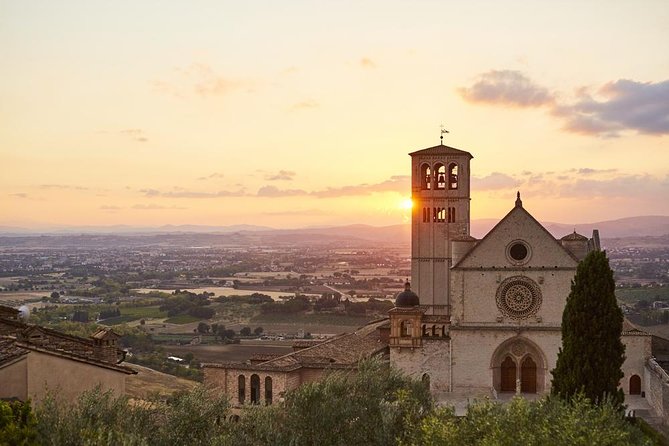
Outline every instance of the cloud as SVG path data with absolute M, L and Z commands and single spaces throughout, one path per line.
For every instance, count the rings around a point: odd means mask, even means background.
M 217 179 L 219 179 L 224 178 L 224 174 L 222 173 L 213 173 L 207 176 L 203 176 L 196 179 L 200 180 Z
M 177 209 L 181 210 L 186 209 L 188 209 L 184 207 L 172 206 L 165 206 L 153 204 L 136 204 L 132 206 L 132 209 L 141 210 L 154 210 L 173 209 Z
M 502 173 L 494 172 L 484 177 L 472 177 L 472 188 L 476 190 L 495 190 L 513 188 L 521 184 L 521 181 Z
M 12 193 L 7 195 L 17 198 L 24 199 L 28 199 L 29 197 L 30 196 L 26 193 Z
M 296 174 L 295 172 L 291 171 L 283 170 L 279 170 L 277 173 L 273 174 L 267 174 L 265 177 L 266 180 L 271 181 L 289 181 L 293 180 Z
M 379 183 L 371 184 L 362 183 L 364 184 L 346 186 L 334 188 L 328 188 L 324 190 L 311 192 L 311 194 L 320 198 L 329 198 L 345 196 L 362 195 L 369 195 L 378 192 L 397 192 L 402 193 L 410 190 L 410 176 L 402 175 L 396 176 L 391 176 L 389 179 Z
M 312 109 L 319 108 L 320 104 L 316 101 L 312 99 L 308 99 L 303 101 L 295 103 L 290 106 L 290 111 L 296 111 Z
M 641 82 L 625 79 L 621 79 L 606 84 L 592 93 L 586 88 L 579 88 L 573 101 L 557 101 L 558 95 L 537 84 L 520 71 L 504 70 L 493 70 L 480 75 L 479 80 L 469 87 L 458 88 L 458 92 L 467 102 L 522 107 L 535 107 L 546 106 L 552 115 L 564 121 L 563 130 L 573 133 L 606 137 L 619 137 L 622 132 L 633 131 L 641 134 L 658 135 L 669 135 L 669 80 L 658 82 Z
M 599 174 L 612 173 L 617 171 L 617 169 L 603 169 L 583 168 L 580 168 L 576 169 L 571 169 L 570 172 L 575 172 L 581 175 L 588 175 Z
M 576 133 L 613 137 L 620 136 L 621 131 L 635 131 L 642 134 L 661 135 L 669 134 L 669 80 L 656 83 L 649 82 L 643 83 L 625 79 L 621 79 L 606 84 L 597 92 L 600 99 L 596 99 L 585 91 L 581 91 L 577 101 L 572 104 L 557 106 L 553 109 L 553 114 L 565 120 L 565 130 Z
M 202 63 L 194 63 L 188 66 L 176 68 L 176 79 L 168 80 L 157 79 L 149 82 L 155 90 L 162 93 L 177 97 L 183 97 L 194 93 L 201 98 L 226 96 L 232 92 L 244 89 L 251 91 L 252 84 L 249 80 L 236 78 L 225 76 L 217 72 L 209 65 Z
M 112 212 L 123 209 L 122 207 L 111 205 L 103 205 L 99 207 L 99 209 Z
M 509 105 L 520 107 L 537 107 L 550 104 L 554 101 L 554 96 L 547 89 L 536 84 L 521 72 L 509 70 L 493 70 L 480 75 L 479 80 L 469 87 L 457 89 L 461 95 L 467 102 Z
M 301 189 L 280 189 L 274 186 L 268 185 L 270 186 L 264 186 L 259 189 L 257 193 L 257 197 L 285 197 L 303 195 L 307 195 L 308 193 Z
M 368 57 L 364 57 L 360 59 L 360 65 L 364 68 L 369 69 L 376 68 L 376 64 L 369 58 Z
M 136 142 L 144 143 L 148 141 L 148 139 L 145 135 L 143 130 L 135 128 L 131 128 L 133 129 L 129 129 L 121 130 L 119 133 L 128 137 L 131 139 Z
M 317 209 L 306 209 L 302 210 L 296 210 L 276 211 L 264 212 L 263 215 L 274 216 L 310 216 L 327 215 L 323 210 Z
M 249 195 L 242 189 L 235 191 L 225 191 L 211 192 L 191 191 L 182 189 L 178 189 L 173 191 L 161 191 L 154 189 L 146 188 L 148 189 L 140 189 L 140 192 L 144 194 L 147 197 L 181 198 L 210 198 L 233 197 L 240 197 Z
M 89 190 L 89 188 L 87 187 L 70 185 L 62 184 L 43 184 L 38 186 L 41 189 L 56 189 L 67 190 L 65 189 L 74 190 Z

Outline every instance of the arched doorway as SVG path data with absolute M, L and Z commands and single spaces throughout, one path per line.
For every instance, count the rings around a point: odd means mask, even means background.
M 537 389 L 537 368 L 536 364 L 533 359 L 529 355 L 521 362 L 521 392 L 526 393 L 536 393 Z
M 639 375 L 633 375 L 630 377 L 629 386 L 629 394 L 632 395 L 640 395 L 641 393 L 641 379 Z
M 500 390 L 503 392 L 516 392 L 516 362 L 509 356 L 507 356 L 501 364 L 501 379 Z
M 547 360 L 541 348 L 531 340 L 522 336 L 513 336 L 500 343 L 493 354 L 490 363 L 492 386 L 496 392 L 509 392 L 544 393 L 547 389 Z

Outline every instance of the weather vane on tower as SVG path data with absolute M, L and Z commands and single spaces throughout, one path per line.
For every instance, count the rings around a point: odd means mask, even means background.
M 445 129 L 444 125 L 443 124 L 439 127 L 441 128 L 440 135 L 440 142 L 443 146 L 443 136 L 445 133 L 449 133 L 449 131 Z

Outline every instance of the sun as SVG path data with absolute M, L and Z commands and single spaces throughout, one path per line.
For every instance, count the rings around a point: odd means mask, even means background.
M 410 199 L 412 198 L 406 198 L 401 200 L 399 207 L 402 209 L 406 209 L 407 210 L 412 208 L 413 206 L 413 201 Z

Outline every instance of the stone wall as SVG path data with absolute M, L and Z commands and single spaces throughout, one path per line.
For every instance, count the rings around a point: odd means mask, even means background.
M 661 368 L 654 358 L 650 358 L 646 363 L 643 379 L 645 381 L 642 389 L 645 389 L 647 401 L 665 425 L 669 424 L 669 376 L 665 370 Z
M 390 357 L 391 365 L 401 370 L 406 374 L 417 379 L 422 379 L 423 375 L 428 374 L 430 381 L 430 387 L 433 392 L 445 392 L 450 390 L 450 340 L 442 340 L 423 338 L 423 343 L 421 348 L 392 348 L 390 352 Z

